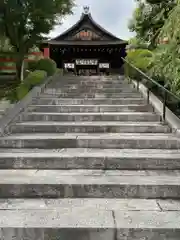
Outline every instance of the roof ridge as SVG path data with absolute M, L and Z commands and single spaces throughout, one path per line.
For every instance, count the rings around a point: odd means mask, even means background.
M 89 19 L 92 25 L 93 25 L 101 31 L 103 32 L 111 38 L 113 38 L 113 40 L 123 41 L 125 41 L 117 37 L 105 29 L 99 24 L 94 20 L 90 12 L 88 11 L 84 11 L 86 12 L 83 12 L 79 20 L 72 26 L 59 35 L 54 38 L 51 39 L 51 41 L 62 40 L 64 39 L 58 39 L 64 37 L 66 35 L 70 32 L 76 29 L 78 26 L 79 25 L 85 20 L 86 22 Z

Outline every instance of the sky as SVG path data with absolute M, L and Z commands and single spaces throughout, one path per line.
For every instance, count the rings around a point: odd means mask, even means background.
M 50 37 L 55 37 L 72 26 L 73 25 L 80 19 L 81 14 L 83 11 L 83 6 L 89 6 L 91 14 L 94 20 L 104 28 L 109 31 L 116 36 L 124 40 L 128 40 L 129 38 L 133 36 L 133 33 L 129 32 L 128 27 L 128 22 L 132 15 L 133 11 L 135 8 L 135 1 L 133 0 L 76 0 L 76 6 L 73 10 L 73 15 L 68 16 L 63 20 L 63 24 L 59 26 L 56 26 L 54 30 L 50 33 Z

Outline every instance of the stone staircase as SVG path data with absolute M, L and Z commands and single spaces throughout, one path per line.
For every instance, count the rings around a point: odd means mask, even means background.
M 0 101 L 0 118 L 4 116 L 5 115 L 7 110 L 13 107 L 14 104 L 11 104 L 9 100 L 4 100 L 6 99 Z
M 69 77 L 64 79 L 64 84 L 56 80 L 52 81 L 38 99 L 34 99 L 32 104 L 18 122 L 14 122 L 9 128 L 10 134 L 0 139 L 0 239 L 5 240 L 140 240 L 180 240 L 180 174 L 180 140 L 171 133 L 171 129 L 160 122 L 160 117 L 154 111 L 153 107 L 147 104 L 140 94 L 122 78 L 112 77 Z

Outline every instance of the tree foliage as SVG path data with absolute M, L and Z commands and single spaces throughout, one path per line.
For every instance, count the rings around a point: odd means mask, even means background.
M 155 55 L 154 64 L 150 72 L 151 74 L 157 78 L 163 78 L 167 87 L 174 93 L 180 96 L 180 35 L 179 31 L 180 25 L 180 18 L 178 17 L 180 14 L 180 1 L 178 1 L 176 5 L 171 11 L 168 18 L 165 22 L 163 27 L 162 28 L 160 33 L 159 38 L 164 38 L 165 36 L 168 40 L 168 44 L 162 44 L 158 46 L 155 52 Z
M 147 49 L 148 47 L 148 43 L 142 39 L 136 38 L 138 37 L 134 37 L 130 39 L 129 38 L 128 45 L 129 47 L 135 49 Z
M 144 72 L 147 72 L 151 66 L 153 57 L 153 53 L 147 49 L 139 49 L 141 48 L 137 49 L 129 50 L 127 53 L 126 60 L 131 64 L 137 68 Z M 132 68 L 131 68 L 129 64 L 125 64 L 125 72 L 126 76 L 127 76 L 134 79 L 140 80 L 140 77 L 137 71 Z
M 180 1 L 178 1 L 177 5 L 172 9 L 169 15 L 169 17 L 165 22 L 163 28 L 161 30 L 160 37 L 166 37 L 170 40 L 168 41 L 176 41 L 177 44 L 180 44 L 180 31 L 179 33 L 180 25 L 180 17 L 179 19 L 180 13 Z
M 147 0 L 144 2 L 140 0 L 138 2 L 138 7 L 135 12 L 134 15 L 135 22 L 130 26 L 132 30 L 137 33 L 136 39 L 143 41 L 151 41 L 151 45 L 155 39 L 153 50 L 152 61 L 149 69 L 144 69 L 146 73 L 150 75 L 154 79 L 162 84 L 171 91 L 180 97 L 180 31 L 179 33 L 180 25 L 180 0 L 168 0 L 164 1 L 160 0 Z M 164 39 L 167 41 L 160 41 Z
M 155 47 L 157 43 L 157 39 L 162 27 L 163 27 L 165 22 L 169 15 L 169 13 L 173 8 L 176 4 L 176 0 L 165 0 L 167 1 L 161 0 L 145 0 L 147 1 L 140 0 L 136 0 L 138 5 L 134 12 L 133 17 L 131 20 L 129 24 L 129 28 L 131 31 L 136 33 L 136 37 L 150 43 L 152 47 Z
M 62 19 L 66 14 L 70 14 L 73 6 L 73 0 L 42 0 L 44 1 L 36 0 L 0 0 L 0 17 L 1 31 L 4 32 L 14 49 L 17 54 L 17 68 L 18 76 L 20 76 L 21 69 L 24 57 L 32 47 L 43 39 L 43 34 L 48 34 L 53 28 L 55 24 L 60 23 Z

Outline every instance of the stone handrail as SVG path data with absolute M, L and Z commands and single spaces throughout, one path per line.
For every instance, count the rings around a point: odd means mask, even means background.
M 8 127 L 11 123 L 12 121 L 16 120 L 19 116 L 32 102 L 35 98 L 37 98 L 46 87 L 54 78 L 54 76 L 50 76 L 52 77 L 47 78 L 44 83 L 40 85 L 33 88 L 22 100 L 18 102 L 11 108 L 7 110 L 5 114 L 0 120 L 0 136 L 3 136 L 8 134 Z

